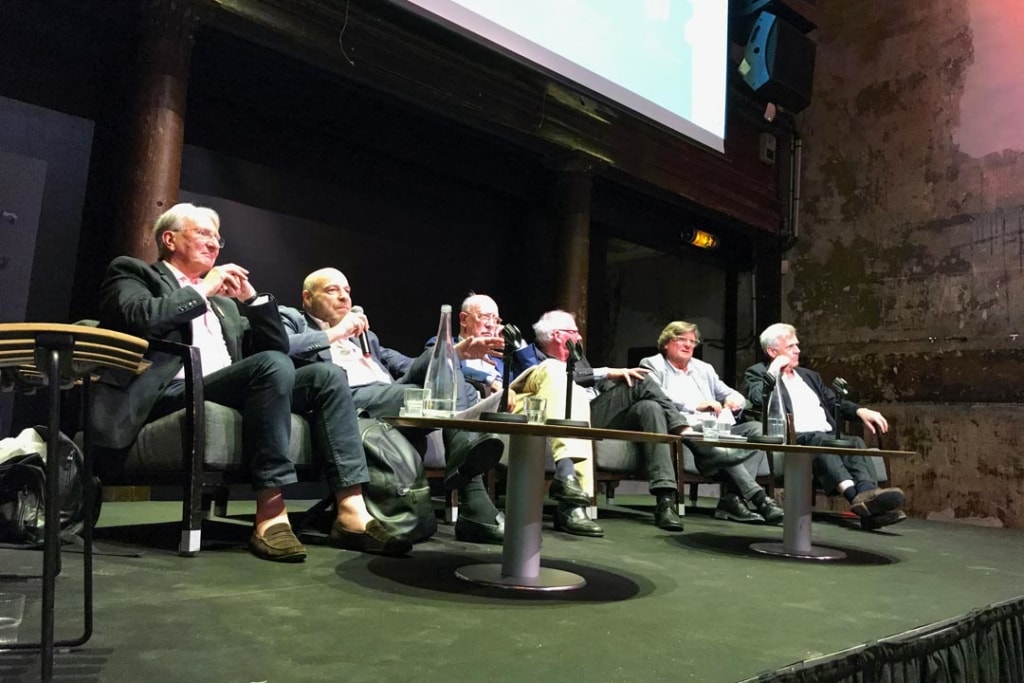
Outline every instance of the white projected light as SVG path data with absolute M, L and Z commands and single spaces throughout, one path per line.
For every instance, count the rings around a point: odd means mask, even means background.
M 718 151 L 724 146 L 728 27 L 728 0 L 396 0 L 485 42 L 519 56 Z

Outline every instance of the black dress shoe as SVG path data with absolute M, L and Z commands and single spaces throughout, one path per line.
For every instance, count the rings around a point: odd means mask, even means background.
M 328 541 L 330 545 L 337 548 L 390 556 L 398 556 L 407 554 L 412 549 L 412 544 L 403 536 L 390 534 L 378 520 L 371 520 L 366 526 L 366 530 L 362 532 L 355 532 L 345 529 L 336 518 L 330 530 Z
M 473 441 L 461 442 L 446 458 L 446 465 L 445 486 L 446 490 L 455 490 L 463 488 L 471 479 L 492 469 L 499 463 L 504 450 L 504 443 L 497 434 L 484 434 L 479 438 Z
M 306 558 L 307 552 L 305 548 L 294 534 L 290 526 L 284 522 L 270 525 L 260 537 L 254 527 L 249 544 L 249 548 L 253 555 L 261 559 L 280 562 L 301 562 Z
M 899 523 L 905 521 L 907 517 L 906 513 L 901 510 L 894 510 L 882 514 L 864 517 L 860 517 L 861 528 L 870 531 L 876 530 L 883 527 Z
M 764 519 L 765 523 L 773 525 L 781 523 L 784 518 L 784 511 L 782 507 L 770 497 L 766 497 L 764 501 L 757 507 L 757 511 Z
M 460 515 L 454 526 L 456 540 L 465 542 L 503 545 L 505 520 L 504 513 L 498 512 L 494 524 L 489 524 L 465 517 Z
M 571 503 L 577 506 L 585 506 L 589 505 L 591 501 L 590 497 L 583 488 L 579 479 L 576 475 L 571 475 L 564 479 L 556 478 L 553 479 L 549 489 L 549 496 L 554 500 L 566 503 Z
M 602 537 L 604 533 L 602 528 L 594 521 L 589 518 L 584 508 L 580 506 L 560 504 L 556 509 L 554 517 L 554 529 L 576 535 L 592 537 Z
M 766 521 L 762 516 L 749 510 L 743 500 L 737 496 L 733 495 L 720 498 L 715 510 L 714 515 L 715 519 L 726 520 L 747 523 L 762 523 Z
M 677 497 L 673 495 L 659 495 L 657 498 L 657 506 L 654 515 L 655 525 L 659 528 L 670 531 L 678 532 L 684 530 L 683 522 L 678 513 Z

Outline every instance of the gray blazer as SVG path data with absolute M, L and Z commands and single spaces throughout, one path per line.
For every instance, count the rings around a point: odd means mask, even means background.
M 689 363 L 691 375 L 708 400 L 712 399 L 721 402 L 727 397 L 734 394 L 742 396 L 739 392 L 727 385 L 718 375 L 711 364 L 693 357 Z M 648 369 L 659 385 L 664 388 L 666 384 L 668 373 L 668 362 L 663 355 L 658 354 L 642 359 L 639 366 Z M 697 406 L 689 406 L 676 403 L 682 413 L 694 413 Z

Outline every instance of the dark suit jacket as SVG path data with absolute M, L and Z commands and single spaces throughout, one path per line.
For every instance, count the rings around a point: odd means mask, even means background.
M 794 370 L 818 396 L 821 404 L 833 429 L 835 428 L 834 409 L 838 401 L 841 418 L 848 420 L 859 420 L 856 413 L 860 406 L 848 400 L 840 399 L 824 382 L 820 374 L 812 370 L 799 366 Z M 767 375 L 767 364 L 762 362 L 749 367 L 744 374 L 747 388 L 747 397 L 756 410 L 763 411 L 765 398 L 770 394 L 776 382 Z M 784 389 L 782 393 L 785 408 L 788 413 L 792 413 L 792 404 L 788 393 Z
M 148 264 L 138 259 L 122 256 L 113 260 L 107 269 L 100 293 L 100 326 L 148 339 L 158 339 L 186 344 L 192 344 L 191 321 L 205 313 L 207 307 L 201 296 L 191 287 L 181 287 L 168 267 L 161 262 Z M 105 372 L 95 387 L 92 420 L 96 444 L 104 448 L 125 449 L 133 443 L 154 405 L 182 366 L 182 360 L 169 354 L 150 351 L 146 357 L 153 363 L 149 369 L 137 377 L 125 372 Z M 262 306 L 244 306 L 226 297 L 212 296 L 209 303 L 220 322 L 229 354 L 234 361 L 259 351 L 272 350 L 287 352 L 288 342 L 273 300 Z
M 306 361 L 324 361 L 331 362 L 330 343 L 327 333 L 319 328 L 316 322 L 298 309 L 279 305 L 278 310 L 288 337 L 290 355 L 294 358 Z M 406 356 L 397 351 L 381 346 L 379 338 L 371 330 L 367 334 L 372 359 L 395 380 L 401 379 L 414 363 L 414 359 Z

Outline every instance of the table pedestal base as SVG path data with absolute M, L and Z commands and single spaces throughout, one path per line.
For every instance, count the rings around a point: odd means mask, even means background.
M 846 553 L 840 550 L 821 546 L 810 546 L 805 550 L 787 550 L 784 543 L 776 543 L 765 542 L 751 544 L 749 548 L 760 553 L 800 559 L 835 560 L 841 560 L 847 557 Z
M 458 568 L 455 573 L 459 579 L 487 586 L 519 590 L 552 591 L 562 591 L 579 589 L 586 585 L 586 581 L 583 577 L 571 572 L 545 567 L 539 567 L 536 577 L 509 576 L 503 575 L 501 564 L 477 564 Z

